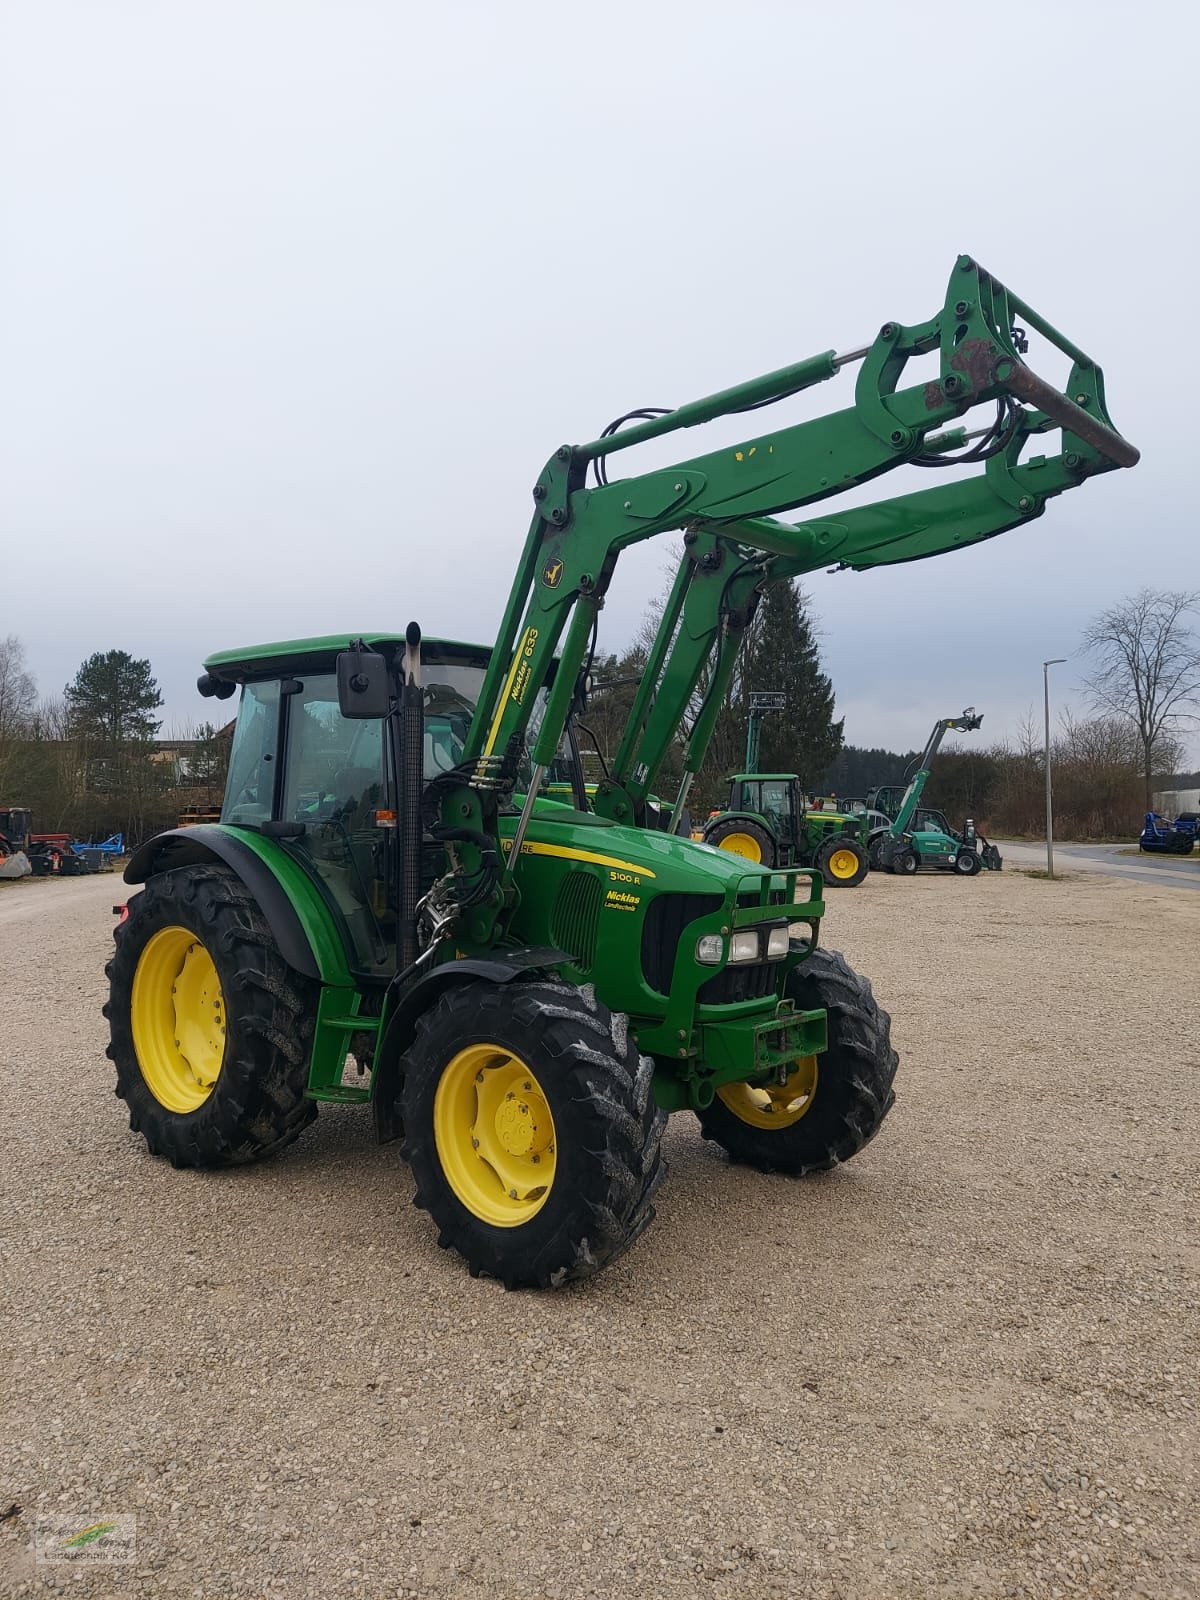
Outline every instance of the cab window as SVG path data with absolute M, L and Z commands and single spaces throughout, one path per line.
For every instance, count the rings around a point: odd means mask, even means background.
M 279 683 L 273 682 L 246 683 L 243 689 L 233 736 L 221 818 L 224 823 L 256 826 L 271 818 L 275 783 L 279 711 Z

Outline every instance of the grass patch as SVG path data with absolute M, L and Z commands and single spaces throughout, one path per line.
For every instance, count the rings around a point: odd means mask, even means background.
M 1023 869 L 1017 868 L 1018 874 L 1028 878 L 1058 882 L 1071 880 L 1075 874 L 1056 871 L 1052 874 L 1045 869 Z

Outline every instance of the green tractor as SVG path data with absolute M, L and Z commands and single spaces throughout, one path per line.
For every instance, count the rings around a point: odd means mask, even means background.
M 727 809 L 712 814 L 703 829 L 703 842 L 767 866 L 799 864 L 820 870 L 825 886 L 852 887 L 863 881 L 868 871 L 866 827 L 860 819 L 844 814 L 810 810 L 796 774 L 760 773 L 757 768 L 762 718 L 785 707 L 785 695 L 778 691 L 754 691 L 750 692 L 744 772 L 732 776 Z
M 710 818 L 703 833 L 704 842 L 767 866 L 799 864 L 820 870 L 825 887 L 855 887 L 865 879 L 869 868 L 863 817 L 809 809 L 796 774 L 742 773 L 731 778 L 728 808 Z
M 667 1113 L 688 1110 L 730 1157 L 769 1172 L 811 1174 L 846 1162 L 875 1135 L 892 1105 L 897 1056 L 868 982 L 819 943 L 821 878 L 811 868 L 768 866 L 682 838 L 677 831 L 747 624 L 767 583 L 838 563 L 858 570 L 935 555 L 1029 522 L 1052 497 L 1138 456 L 1107 421 L 1100 371 L 1076 351 L 1068 400 L 1022 361 L 1012 323 L 1019 314 L 1059 348 L 1073 347 L 966 256 L 955 266 L 945 304 L 926 324 L 887 323 L 870 345 L 842 357 L 830 351 L 721 393 L 555 452 L 533 486 L 534 516 L 495 643 L 489 648 L 390 633 L 291 640 L 211 655 L 199 684 L 203 695 L 240 698 L 221 822 L 165 832 L 139 848 L 125 872 L 137 892 L 117 924 L 107 1007 L 118 1091 L 151 1152 L 185 1168 L 252 1162 L 291 1143 L 325 1102 L 370 1104 L 379 1139 L 399 1139 L 440 1243 L 507 1285 L 554 1287 L 597 1271 L 633 1243 L 652 1218 Z M 594 791 L 584 781 L 573 732 L 586 698 L 598 613 L 623 548 L 682 527 L 685 552 L 618 751 Z M 835 415 L 767 431 L 667 468 L 608 483 L 608 464 L 631 444 L 793 395 L 859 362 L 854 404 Z M 994 405 L 982 475 L 804 524 L 776 518 L 905 463 L 944 460 L 967 441 L 954 421 L 976 404 Z M 701 681 L 709 690 L 688 735 L 684 780 L 670 806 L 652 804 L 652 787 Z M 941 379 L 897 387 L 908 359 L 940 350 Z M 1062 451 L 1022 462 L 1023 445 L 1057 426 Z M 567 778 L 569 803 L 540 791 Z

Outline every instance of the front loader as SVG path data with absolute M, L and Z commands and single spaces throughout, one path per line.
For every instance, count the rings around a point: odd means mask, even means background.
M 1109 423 L 1099 368 L 969 258 L 958 259 L 942 309 L 915 327 L 889 321 L 863 349 L 819 355 L 669 412 L 643 412 L 551 457 L 533 487 L 534 515 L 499 631 L 490 648 L 400 634 L 341 635 L 230 650 L 207 659 L 201 693 L 241 697 L 221 823 L 164 832 L 137 851 L 125 876 L 142 887 L 117 929 L 107 1010 L 119 1092 L 152 1151 L 186 1167 L 250 1161 L 289 1144 L 325 1102 L 370 1102 L 380 1139 L 402 1137 L 419 1205 L 430 1213 L 440 1242 L 504 1284 L 552 1287 L 594 1272 L 630 1246 L 652 1217 L 666 1114 L 688 1109 L 733 1159 L 792 1175 L 828 1170 L 862 1150 L 891 1108 L 896 1064 L 888 1016 L 841 957 L 819 947 L 821 877 L 809 868 L 764 866 L 679 836 L 677 830 L 746 626 L 767 583 L 834 564 L 861 569 L 945 553 L 1034 520 L 1053 497 L 1138 456 Z M 683 528 L 685 554 L 613 765 L 595 789 L 584 783 L 575 735 L 603 601 L 621 552 L 631 544 Z M 745 438 L 668 467 L 610 482 L 616 454 L 640 442 L 741 412 L 754 416 Z M 975 476 L 797 524 L 778 514 L 825 500 L 896 467 L 959 462 Z M 857 365 L 853 403 L 827 416 L 770 430 L 761 409 Z M 1018 317 L 1073 360 L 1068 393 L 1056 392 L 1027 366 Z M 700 687 L 703 701 L 688 733 L 684 781 L 669 807 L 654 802 L 652 785 Z M 939 377 L 900 388 L 910 358 L 938 353 Z M 1057 454 L 1025 455 L 1032 437 L 1058 432 Z M 956 426 L 977 405 L 994 411 L 979 434 Z

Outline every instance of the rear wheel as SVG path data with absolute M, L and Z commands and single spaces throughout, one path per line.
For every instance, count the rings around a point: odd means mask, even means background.
M 727 851 L 740 855 L 752 862 L 770 867 L 776 864 L 775 844 L 767 830 L 749 818 L 731 817 L 714 824 L 705 831 L 705 842 Z
M 853 887 L 861 883 L 870 869 L 867 854 L 858 841 L 848 836 L 835 835 L 822 843 L 817 852 L 814 864 L 821 871 L 825 884 L 830 887 Z
M 666 1171 L 659 1148 L 666 1117 L 652 1097 L 653 1064 L 630 1040 L 626 1018 L 597 1003 L 593 991 L 545 980 L 501 985 L 477 982 L 452 988 L 418 1021 L 416 1038 L 405 1059 L 402 1104 L 406 1154 L 416 1179 L 415 1205 L 431 1213 L 443 1248 L 453 1247 L 465 1258 L 473 1276 L 487 1272 L 509 1287 L 555 1287 L 598 1271 L 632 1244 L 654 1216 L 651 1198 Z
M 892 873 L 904 875 L 914 875 L 919 869 L 919 860 L 917 854 L 909 848 L 900 852 L 893 857 L 890 867 Z
M 785 1084 L 758 1087 L 741 1083 L 723 1086 L 710 1106 L 698 1114 L 704 1136 L 719 1143 L 732 1159 L 764 1170 L 803 1175 L 833 1168 L 856 1154 L 874 1136 L 895 1100 L 892 1085 L 899 1059 L 890 1042 L 890 1016 L 876 1004 L 869 982 L 854 972 L 838 952 L 818 949 L 788 977 L 786 994 L 802 1009 L 825 1008 L 828 1019 L 828 1048 L 818 1056 L 798 1059 Z
M 316 1011 L 316 986 L 287 966 L 255 901 L 231 870 L 214 864 L 183 868 L 154 877 L 129 903 L 128 914 L 116 931 L 116 949 L 106 970 L 110 981 L 108 1054 L 117 1067 L 117 1093 L 129 1106 L 131 1128 L 142 1133 L 151 1152 L 180 1166 L 211 1167 L 248 1162 L 289 1144 L 316 1115 L 316 1105 L 306 1098 L 307 1068 Z

